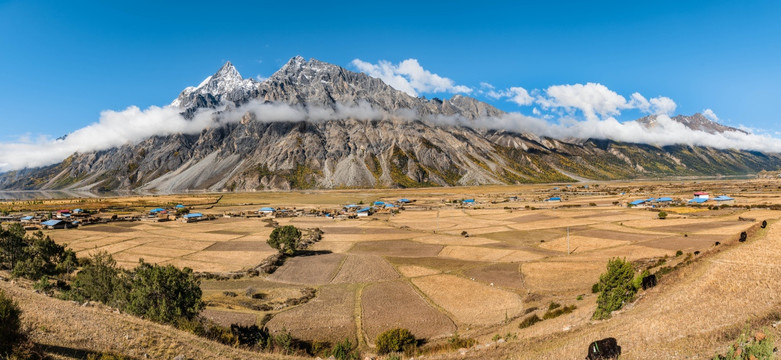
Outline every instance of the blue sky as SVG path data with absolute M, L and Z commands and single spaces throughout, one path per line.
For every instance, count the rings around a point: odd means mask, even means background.
M 101 111 L 169 104 L 185 86 L 196 85 L 229 59 L 245 77 L 269 76 L 294 55 L 312 57 L 357 71 L 355 58 L 375 65 L 382 60 L 394 64 L 413 58 L 425 69 L 476 91 L 471 94 L 506 111 L 517 111 L 530 116 L 537 103 L 521 107 L 505 98 L 492 99 L 479 92 L 482 83 L 489 83 L 499 91 L 515 87 L 542 92 L 554 85 L 598 83 L 629 100 L 635 91 L 647 98 L 668 97 L 677 105 L 675 113 L 691 114 L 710 108 L 725 125 L 741 125 L 775 134 L 781 130 L 775 110 L 781 89 L 781 1 L 593 1 L 431 2 L 423 5 L 417 2 L 209 2 L 190 1 L 182 5 L 162 2 L 3 1 L 0 5 L 0 117 L 3 127 L 0 142 L 16 141 L 20 136 L 60 136 L 98 121 Z M 643 116 L 642 111 L 627 109 L 613 115 L 621 121 Z M 425 93 L 421 95 L 449 97 L 452 93 Z

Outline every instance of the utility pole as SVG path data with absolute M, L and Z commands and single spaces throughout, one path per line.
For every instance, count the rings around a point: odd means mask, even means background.
M 439 210 L 437 210 L 437 214 L 436 221 L 435 229 L 434 233 L 437 233 L 438 231 L 439 216 L 440 214 Z
M 567 229 L 567 254 L 570 255 L 570 230 L 568 226 Z

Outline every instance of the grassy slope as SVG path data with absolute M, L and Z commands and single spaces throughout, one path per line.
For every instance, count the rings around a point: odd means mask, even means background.
M 641 298 L 609 320 L 598 322 L 587 320 L 594 308 L 592 299 L 571 315 L 538 324 L 519 333 L 520 341 L 482 350 L 470 351 L 464 357 L 457 353 L 432 357 L 439 359 L 564 359 L 585 357 L 589 342 L 606 337 L 615 337 L 624 350 L 621 359 L 711 359 L 716 352 L 723 353 L 749 323 L 753 329 L 766 327 L 778 340 L 781 332 L 769 325 L 781 319 L 781 245 L 781 223 L 777 223 L 764 230 L 758 231 L 753 239 L 744 244 L 731 243 L 713 254 L 705 256 L 682 270 L 663 278 L 657 287 L 641 294 Z M 563 327 L 571 326 L 570 331 L 562 331 Z
M 115 313 L 105 307 L 83 307 L 71 302 L 54 299 L 17 286 L 5 281 L 0 281 L 0 288 L 13 297 L 23 310 L 23 325 L 32 329 L 32 340 L 53 357 L 61 359 L 84 359 L 88 353 L 109 351 L 141 359 L 146 353 L 153 359 L 170 359 L 182 354 L 188 359 L 268 359 L 295 358 L 274 354 L 269 355 L 246 351 L 219 344 L 173 328 L 169 326 L 157 324 L 128 315 Z

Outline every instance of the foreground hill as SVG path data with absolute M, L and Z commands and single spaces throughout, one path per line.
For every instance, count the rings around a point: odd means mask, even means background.
M 137 359 L 172 359 L 180 355 L 187 359 L 299 359 L 295 357 L 246 351 L 217 343 L 174 328 L 174 327 L 146 321 L 130 315 L 117 313 L 101 305 L 94 307 L 81 306 L 77 303 L 55 299 L 20 287 L 5 280 L 0 282 L 0 288 L 17 302 L 23 311 L 22 318 L 23 325 L 31 329 L 31 340 L 46 354 L 59 359 L 84 359 L 88 354 L 108 352 L 119 354 Z
M 0 189 L 23 189 L 142 190 L 172 192 L 187 190 L 236 191 L 355 187 L 407 187 L 562 182 L 590 179 L 600 180 L 679 176 L 704 176 L 749 174 L 781 167 L 781 155 L 680 145 L 659 147 L 651 145 L 622 143 L 608 140 L 558 140 L 525 133 L 481 129 L 470 126 L 476 119 L 501 116 L 503 112 L 487 104 L 459 94 L 448 100 L 417 98 L 392 88 L 380 80 L 327 63 L 295 57 L 263 83 L 243 78 L 229 62 L 198 86 L 185 89 L 171 105 L 180 107 L 182 116 L 190 120 L 209 111 L 215 124 L 198 133 L 159 136 L 108 150 L 72 155 L 60 164 L 0 174 Z M 283 106 L 308 112 L 310 118 L 287 121 L 285 117 L 272 119 L 248 110 L 253 106 Z M 673 119 L 693 129 L 710 132 L 737 131 L 714 123 L 697 114 L 691 117 L 679 116 Z M 230 114 L 238 111 L 240 119 L 226 121 Z M 647 117 L 642 123 L 653 127 L 653 119 Z

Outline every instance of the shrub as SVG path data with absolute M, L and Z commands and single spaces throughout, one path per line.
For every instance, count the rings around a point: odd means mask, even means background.
M 676 250 L 675 256 L 677 257 L 683 255 L 683 254 L 682 250 L 678 250 L 677 252 Z
M 0 289 L 0 323 L 3 326 L 0 326 L 0 358 L 10 357 L 14 353 L 14 348 L 20 344 L 25 340 L 25 336 L 21 329 L 21 322 L 20 320 L 21 310 L 15 302 Z
M 642 273 L 637 275 L 632 281 L 632 284 L 636 291 L 642 288 L 642 281 L 644 277 L 650 276 L 650 272 L 646 269 Z
M 43 275 L 34 285 L 34 289 L 40 291 L 40 292 L 45 294 L 50 295 L 53 293 L 54 286 L 55 285 L 50 283 L 49 278 L 47 275 Z
M 338 360 L 358 360 L 359 356 L 353 348 L 353 346 L 349 340 L 350 339 L 345 338 L 344 342 L 337 343 L 331 351 L 331 356 Z
M 128 295 L 128 303 L 127 310 L 131 313 L 155 321 L 165 323 L 172 323 L 180 318 L 191 319 L 200 313 L 204 306 L 201 296 L 200 281 L 194 275 L 190 268 L 179 269 L 171 265 L 161 266 L 157 264 L 153 265 L 146 263 L 141 260 L 139 265 L 134 270 L 130 291 Z
M 658 218 L 664 220 L 668 215 L 665 211 L 662 211 L 658 212 Z
M 519 328 L 523 329 L 531 326 L 543 320 L 538 316 L 539 315 L 534 314 L 523 319 L 519 325 Z
M 630 263 L 618 258 L 610 260 L 607 265 L 607 271 L 600 276 L 599 286 L 600 292 L 597 301 L 597 308 L 593 315 L 593 319 L 605 319 L 610 318 L 612 312 L 621 308 L 625 302 L 630 301 L 633 297 L 636 291 L 632 283 L 634 272 Z
M 545 320 L 554 318 L 562 315 L 565 314 L 571 313 L 573 311 L 577 308 L 574 304 L 570 306 L 558 307 L 554 309 L 550 309 L 543 315 L 543 319 Z
M 302 235 L 301 231 L 294 226 L 290 225 L 275 228 L 271 233 L 267 242 L 272 248 L 276 249 L 281 253 L 288 255 L 294 255 Z
M 599 283 L 594 283 L 596 284 L 593 284 L 591 289 L 592 293 L 598 293 L 600 291 L 599 287 Z
M 401 328 L 396 328 L 383 332 L 377 336 L 376 341 L 377 350 L 379 354 L 387 354 L 387 353 L 404 351 L 406 347 L 416 345 L 416 340 L 414 336 L 409 330 Z
M 77 273 L 76 277 L 71 286 L 72 290 L 68 294 L 70 299 L 81 301 L 89 300 L 96 301 L 112 306 L 124 309 L 127 305 L 127 296 L 131 287 L 129 274 L 117 266 L 115 261 L 111 255 L 104 251 L 100 251 L 92 255 L 81 270 Z
M 283 328 L 281 332 L 273 337 L 269 338 L 270 342 L 273 341 L 274 347 L 279 348 L 283 353 L 287 354 L 291 352 L 294 344 L 294 340 L 291 333 L 287 329 Z
M 550 311 L 558 308 L 562 306 L 560 304 L 555 302 L 551 302 L 548 307 L 548 311 Z
M 462 348 L 468 348 L 472 346 L 476 343 L 475 339 L 468 338 L 464 338 L 460 337 L 456 331 L 452 336 L 448 338 L 448 344 L 452 349 L 456 350 Z
M 258 327 L 257 325 L 245 326 L 233 324 L 230 327 L 231 333 L 236 336 L 238 344 L 242 345 L 263 347 L 266 343 L 270 335 L 267 329 Z
M 735 343 L 731 345 L 725 355 L 718 355 L 714 356 L 713 360 L 731 360 L 754 359 L 762 360 L 775 358 L 774 349 L 774 338 L 765 334 L 768 332 L 758 332 L 752 337 L 748 328 L 739 336 Z

